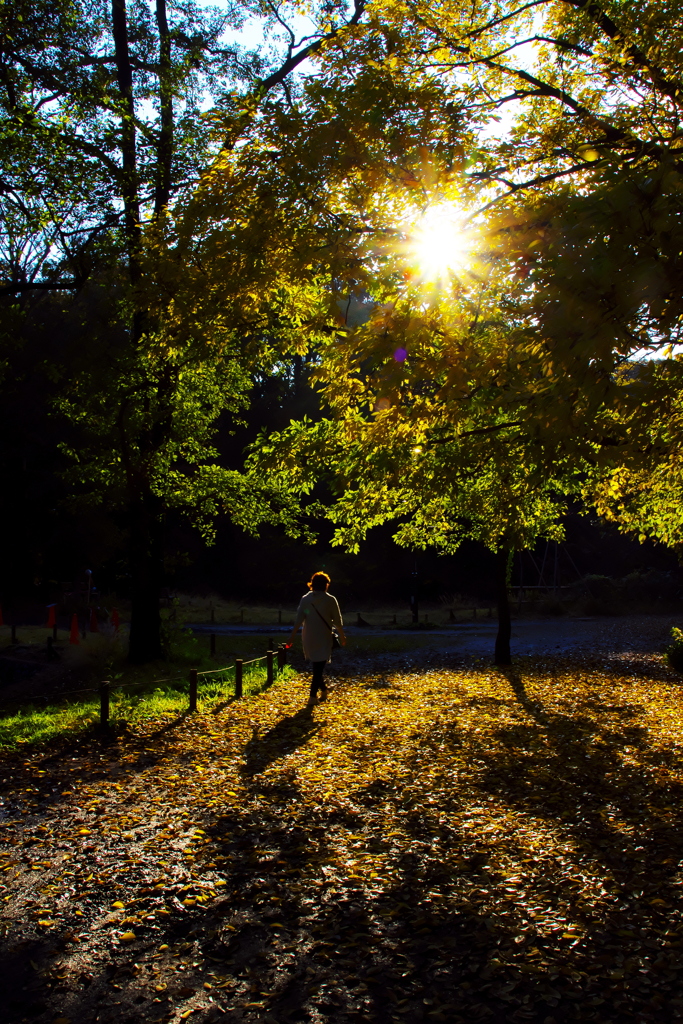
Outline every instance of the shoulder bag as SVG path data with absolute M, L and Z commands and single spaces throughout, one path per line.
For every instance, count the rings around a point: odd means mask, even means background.
M 317 607 L 313 605 L 314 609 L 330 631 L 332 639 L 332 647 L 333 649 L 342 647 L 341 645 L 338 634 L 335 628 L 328 623 Z

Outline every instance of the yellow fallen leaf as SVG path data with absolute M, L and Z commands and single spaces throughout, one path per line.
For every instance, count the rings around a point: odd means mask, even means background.
M 186 899 L 182 901 L 184 906 L 195 906 L 196 902 L 196 900 L 192 899 Z
M 125 905 L 122 901 L 116 901 L 112 903 L 112 907 L 116 909 L 124 909 Z
M 136 937 L 135 933 L 131 931 L 128 931 L 119 936 L 119 941 L 125 943 L 129 943 L 135 941 Z
M 53 926 L 55 922 L 51 920 L 47 919 L 40 919 L 38 922 L 39 925 L 45 927 L 51 927 Z

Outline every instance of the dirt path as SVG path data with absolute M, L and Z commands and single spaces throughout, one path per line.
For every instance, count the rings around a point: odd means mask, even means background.
M 680 994 L 683 737 L 677 676 L 625 675 L 551 659 L 539 668 L 505 674 L 485 667 L 340 678 L 326 702 L 306 709 L 306 678 L 284 681 L 261 695 L 169 721 L 149 720 L 135 732 L 104 740 L 94 735 L 61 751 L 27 751 L 2 763 L 2 907 L 0 934 L 0 1015 L 4 1024 L 179 1024 L 183 1020 L 245 1024 L 540 1024 L 678 1021 L 683 1012 Z

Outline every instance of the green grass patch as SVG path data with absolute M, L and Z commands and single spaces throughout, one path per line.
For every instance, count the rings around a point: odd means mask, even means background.
M 100 703 L 98 693 L 78 701 L 41 706 L 31 703 L 0 715 L 0 751 L 6 752 L 38 746 L 46 746 L 72 739 L 98 728 L 100 724 Z M 146 720 L 172 721 L 188 711 L 189 697 L 189 680 L 180 679 L 156 685 L 136 682 L 130 685 L 112 690 L 110 697 L 110 726 L 115 729 L 125 723 L 132 728 Z M 226 671 L 207 676 L 200 676 L 198 682 L 198 707 L 205 711 L 234 700 L 234 667 Z M 251 696 L 267 690 L 267 673 L 264 663 L 245 667 L 243 674 L 243 697 Z M 275 675 L 280 682 L 297 675 L 289 665 Z

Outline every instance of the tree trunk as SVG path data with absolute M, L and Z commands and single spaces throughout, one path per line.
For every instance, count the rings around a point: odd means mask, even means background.
M 511 665 L 510 641 L 511 633 L 511 624 L 508 585 L 508 568 L 509 552 L 507 548 L 501 547 L 496 553 L 496 591 L 498 618 L 498 630 L 496 638 L 494 661 L 496 665 Z
M 135 110 L 133 83 L 133 72 L 129 51 L 126 0 L 112 0 L 112 25 L 117 73 L 117 82 L 121 98 L 121 136 L 120 147 L 122 162 L 122 196 L 124 203 L 124 221 L 129 260 L 129 270 L 134 285 L 139 275 L 139 262 L 140 220 L 137 169 Z
M 141 664 L 163 658 L 161 635 L 160 599 L 163 565 L 163 528 L 154 497 L 150 494 L 146 501 L 135 502 L 130 513 L 130 565 L 132 581 L 132 606 L 128 657 L 131 662 Z
M 156 17 L 159 35 L 159 69 L 158 74 L 160 106 L 160 130 L 157 148 L 157 167 L 155 191 L 155 215 L 157 218 L 168 205 L 171 191 L 172 163 L 174 140 L 173 91 L 171 55 L 171 36 L 168 25 L 166 0 L 156 0 Z

